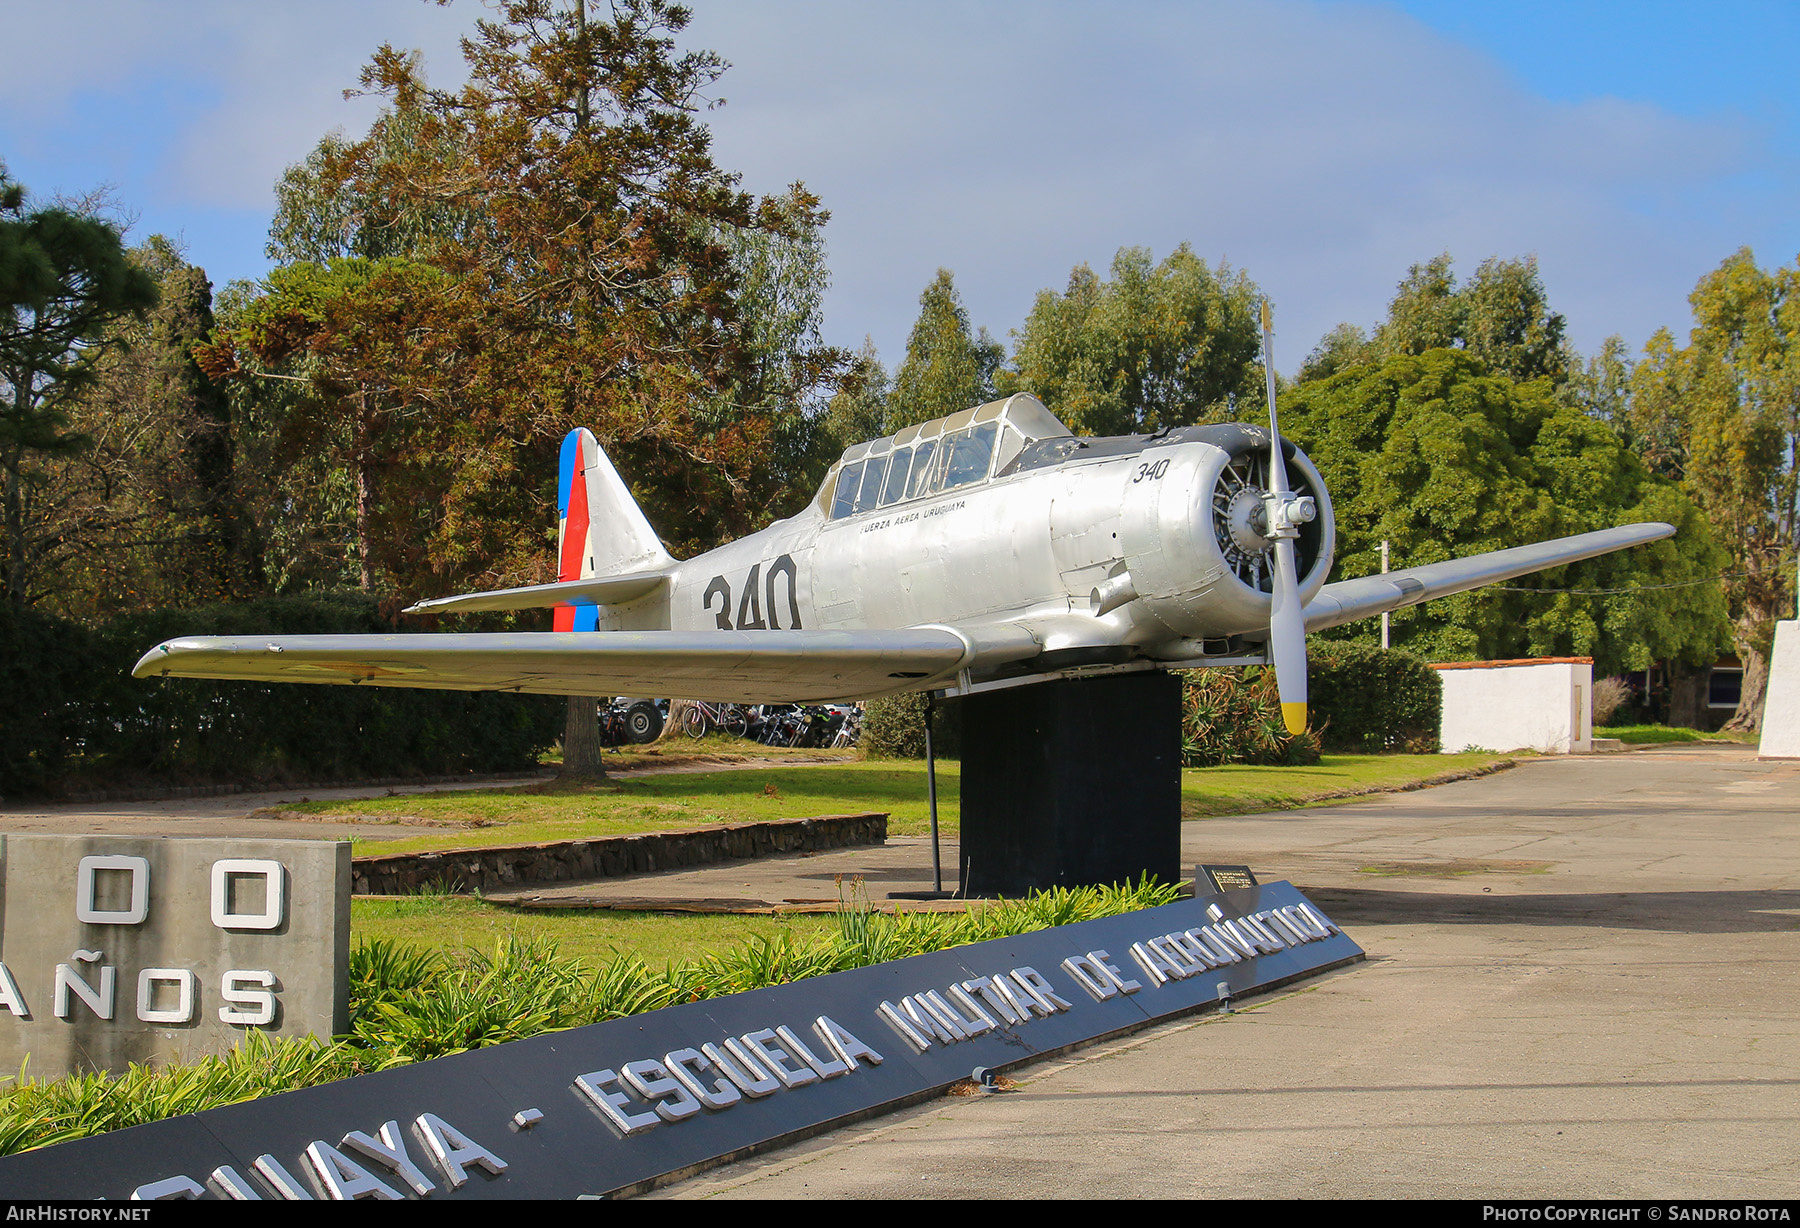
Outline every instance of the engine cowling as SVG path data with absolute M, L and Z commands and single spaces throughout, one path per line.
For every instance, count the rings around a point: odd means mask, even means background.
M 1145 449 L 1126 484 L 1119 539 L 1136 599 L 1131 607 L 1133 620 L 1154 620 L 1175 637 L 1206 639 L 1266 631 L 1272 604 L 1273 537 L 1268 530 L 1268 431 L 1257 426 L 1188 427 Z M 1302 602 L 1310 600 L 1326 582 L 1335 554 L 1335 528 L 1329 496 L 1318 470 L 1288 440 L 1282 440 L 1289 485 L 1294 496 L 1313 500 L 1313 518 L 1299 525 L 1297 564 Z

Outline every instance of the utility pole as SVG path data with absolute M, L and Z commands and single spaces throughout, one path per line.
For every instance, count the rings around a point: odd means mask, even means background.
M 1384 650 L 1390 648 L 1390 615 L 1387 611 L 1381 614 L 1381 644 Z M 1385 538 L 1381 544 L 1381 573 L 1386 574 L 1389 570 L 1389 542 Z

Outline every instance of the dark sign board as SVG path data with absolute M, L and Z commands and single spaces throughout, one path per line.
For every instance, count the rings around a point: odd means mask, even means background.
M 1258 881 L 1248 865 L 1220 865 L 1204 864 L 1199 867 L 1200 874 L 1195 877 L 1197 882 L 1210 885 L 1215 893 L 1219 893 L 1257 887 Z
M 1361 949 L 1286 882 L 957 948 L 555 1033 L 156 1123 L 0 1159 L 0 1198 L 564 1198 L 627 1191 L 928 1096 L 984 1067 L 1001 1069 L 1361 958 Z

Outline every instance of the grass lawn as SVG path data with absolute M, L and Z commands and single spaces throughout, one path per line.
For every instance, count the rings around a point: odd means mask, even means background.
M 1596 727 L 1593 732 L 1596 738 L 1613 738 L 1628 744 L 1656 744 L 1704 741 L 1746 743 L 1755 742 L 1755 736 L 1733 732 L 1708 732 L 1686 728 L 1654 725 Z
M 888 811 L 892 835 L 922 835 L 929 831 L 924 766 L 915 761 L 871 760 L 806 766 L 775 766 L 735 770 L 679 772 L 587 785 L 552 782 L 512 789 L 487 789 L 302 804 L 289 808 L 315 817 L 414 825 L 403 839 L 358 841 L 359 854 L 492 846 L 840 813 Z M 1326 756 L 1318 766 L 1285 768 L 1229 767 L 1184 770 L 1181 809 L 1185 820 L 1323 803 L 1334 794 L 1407 785 L 1445 774 L 1492 765 L 1504 756 L 1474 753 L 1452 755 Z M 947 833 L 958 831 L 961 765 L 946 759 L 937 765 L 940 818 Z
M 1378 791 L 1399 788 L 1442 776 L 1487 768 L 1506 761 L 1510 756 L 1488 752 L 1467 752 L 1441 755 L 1324 755 L 1316 766 L 1268 768 L 1232 765 L 1183 771 L 1182 811 L 1184 820 L 1333 803 L 1354 799 L 1344 796 L 1360 790 Z
M 755 938 L 790 934 L 795 941 L 807 942 L 835 927 L 835 918 L 813 914 L 784 917 L 631 913 L 582 909 L 522 911 L 497 907 L 472 898 L 455 896 L 416 896 L 352 901 L 352 941 L 383 938 L 412 945 L 450 949 L 471 948 L 492 952 L 500 939 L 508 935 L 554 940 L 560 953 L 595 968 L 610 963 L 619 954 L 638 955 L 654 968 L 675 960 L 690 960 L 703 952 L 733 947 Z
M 820 814 L 887 810 L 894 834 L 925 834 L 928 828 L 924 765 L 909 761 L 871 761 L 672 773 L 590 786 L 551 783 L 506 790 L 475 790 L 301 805 L 299 811 L 336 817 L 459 825 L 432 827 L 401 841 L 359 841 L 359 854 L 515 843 Z M 383 938 L 414 945 L 491 950 L 504 935 L 550 938 L 563 954 L 594 967 L 610 963 L 619 953 L 638 955 L 653 966 L 784 934 L 804 942 L 832 929 L 835 919 L 817 914 L 780 917 L 634 913 L 582 909 L 521 911 L 497 907 L 469 897 L 424 895 L 352 902 L 352 932 L 355 940 Z M 1184 820 L 1332 802 L 1329 795 L 1371 788 L 1391 788 L 1502 762 L 1500 754 L 1473 753 L 1435 756 L 1327 756 L 1316 766 L 1296 768 L 1227 767 L 1183 770 L 1182 794 Z M 957 830 L 961 765 L 948 759 L 938 764 L 940 816 L 950 834 Z

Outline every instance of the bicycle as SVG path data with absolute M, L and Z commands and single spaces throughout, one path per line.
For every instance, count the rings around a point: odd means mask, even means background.
M 694 701 L 684 716 L 684 730 L 690 738 L 701 739 L 713 728 L 719 728 L 734 736 L 743 737 L 748 733 L 748 719 L 741 707 L 735 704 L 712 705 L 704 701 Z

